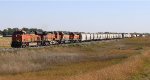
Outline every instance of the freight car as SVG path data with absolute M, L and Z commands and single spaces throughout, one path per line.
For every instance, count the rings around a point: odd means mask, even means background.
M 107 32 L 103 33 L 92 33 L 78 32 L 74 32 L 58 31 L 44 32 L 38 33 L 40 32 L 36 32 L 29 34 L 24 31 L 20 30 L 19 31 L 15 31 L 12 36 L 12 42 L 11 46 L 15 48 L 26 47 L 30 47 L 35 46 L 33 47 L 42 46 L 47 46 L 55 44 L 59 44 L 72 43 L 80 42 L 95 41 L 105 40 L 118 39 L 127 38 L 136 37 L 140 34 L 136 35 L 137 34 L 124 33 L 111 33 Z

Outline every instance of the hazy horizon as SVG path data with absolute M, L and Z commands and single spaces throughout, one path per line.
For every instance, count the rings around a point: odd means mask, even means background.
M 55 0 L 57 1 L 51 0 L 43 0 L 45 1 L 37 0 L 26 0 L 28 1 L 20 0 L 12 0 L 14 1 L 6 0 L 7 1 L 0 0 L 0 26 L 0 30 L 2 30 L 9 27 L 12 28 L 18 27 L 19 28 L 25 27 L 30 28 L 38 28 L 49 31 L 55 31 L 53 30 L 60 31 L 70 31 L 91 32 L 149 32 L 150 26 L 150 21 L 149 23 L 150 17 L 150 1 L 146 0 L 137 0 L 139 1 L 133 0 L 126 0 L 128 1 L 122 0 L 123 1 L 115 0 L 105 0 L 107 1 L 101 0 L 93 0 L 95 1 L 90 0 L 86 1 L 87 0 L 76 0 L 78 1 L 72 0 L 73 1 L 65 0 Z

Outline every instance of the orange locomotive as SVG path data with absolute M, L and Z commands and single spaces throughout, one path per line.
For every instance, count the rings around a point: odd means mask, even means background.
M 72 42 L 75 43 L 76 42 L 80 42 L 81 35 L 79 34 L 81 33 L 78 33 L 70 32 L 69 36 L 70 34 L 69 38 L 71 43 Z
M 68 43 L 69 41 L 69 35 L 70 37 L 69 32 L 59 32 L 60 37 L 59 44 Z
M 12 42 L 11 46 L 14 47 L 20 47 L 33 46 L 40 46 L 41 44 L 41 36 L 34 34 L 26 34 L 26 32 L 21 30 L 19 31 L 17 31 L 13 33 L 12 38 Z
M 56 37 L 54 33 L 55 32 L 45 32 L 41 35 L 42 41 L 42 45 L 47 46 L 52 45 L 50 44 L 55 44 L 56 42 L 55 41 Z

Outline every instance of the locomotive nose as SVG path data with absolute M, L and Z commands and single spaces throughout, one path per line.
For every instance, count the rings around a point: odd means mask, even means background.
M 21 45 L 22 41 L 22 35 L 26 33 L 22 31 L 15 31 L 12 36 L 12 40 L 11 47 L 21 47 L 22 43 Z

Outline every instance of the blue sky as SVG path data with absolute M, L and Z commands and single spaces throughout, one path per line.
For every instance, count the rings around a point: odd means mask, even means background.
M 107 31 L 114 32 L 150 32 L 150 1 L 142 0 L 104 0 L 74 0 L 46 0 L 42 1 L 38 0 L 9 0 L 0 0 L 0 28 L 1 30 L 8 27 L 12 27 L 10 28 L 16 27 L 20 28 L 25 27 L 32 28 L 30 27 L 37 28 L 41 28 L 45 30 L 51 31 L 55 30 L 72 31 L 96 32 L 109 32 Z

